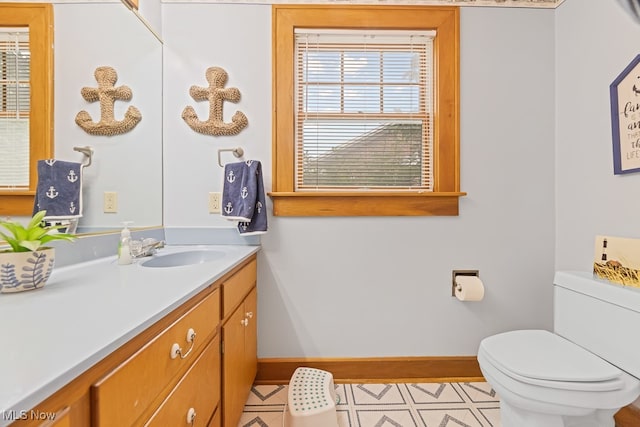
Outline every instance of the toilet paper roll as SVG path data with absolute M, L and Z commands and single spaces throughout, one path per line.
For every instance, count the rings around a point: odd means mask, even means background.
M 476 276 L 469 276 L 459 275 L 455 277 L 456 285 L 455 296 L 461 301 L 479 301 L 483 299 L 484 295 L 484 286 L 481 280 Z

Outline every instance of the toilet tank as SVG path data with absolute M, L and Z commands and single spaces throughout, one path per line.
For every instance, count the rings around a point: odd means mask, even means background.
M 591 272 L 562 272 L 555 273 L 554 282 L 554 332 L 581 346 L 635 377 L 640 379 L 640 289 L 611 283 L 594 278 Z

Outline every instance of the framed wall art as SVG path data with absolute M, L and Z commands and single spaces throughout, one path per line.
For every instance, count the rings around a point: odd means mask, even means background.
M 614 166 L 614 174 L 622 174 L 640 171 L 640 54 L 633 59 L 633 60 L 611 84 L 610 89 Z
M 595 240 L 593 272 L 594 276 L 615 284 L 640 288 L 640 239 L 598 235 Z

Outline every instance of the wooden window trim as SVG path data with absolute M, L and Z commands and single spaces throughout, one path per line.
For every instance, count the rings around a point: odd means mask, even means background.
M 273 165 L 272 190 L 269 194 L 272 200 L 274 216 L 413 216 L 458 215 L 458 198 L 467 194 L 460 191 L 459 172 L 459 8 L 455 7 L 316 5 L 273 5 L 273 15 Z M 309 192 L 295 191 L 295 171 L 294 86 L 295 82 L 294 61 L 294 31 L 296 27 L 315 28 L 355 28 L 437 30 L 434 47 L 436 58 L 434 70 L 436 94 L 435 104 L 433 161 L 434 173 L 433 191 L 337 192 Z
M 4 4 L 0 3 L 0 26 L 28 26 L 30 43 L 31 59 L 31 68 L 30 137 L 30 163 L 29 188 L 12 190 L 0 188 L 0 215 L 32 215 L 34 197 L 37 184 L 37 160 L 51 158 L 53 154 L 53 74 L 54 70 L 53 53 L 53 9 L 51 4 L 41 3 L 12 3 Z

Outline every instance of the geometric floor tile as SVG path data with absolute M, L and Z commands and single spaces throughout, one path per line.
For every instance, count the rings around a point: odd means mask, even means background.
M 416 427 L 419 425 L 408 407 L 404 409 L 399 408 L 379 409 L 356 409 L 356 417 L 357 425 L 361 427 Z
M 501 425 L 500 420 L 500 411 L 499 406 L 489 408 L 478 408 L 478 412 L 482 415 L 484 420 L 485 420 L 487 425 L 491 427 L 498 427 Z
M 386 405 L 391 405 L 395 404 L 404 405 L 407 403 L 401 394 L 399 384 L 355 384 L 351 386 L 353 398 L 353 405 L 378 405 L 383 402 Z
M 436 427 L 482 427 L 483 425 L 481 421 L 474 414 L 470 408 L 452 409 L 418 409 L 421 418 L 425 425 L 429 427 L 433 426 Z
M 499 398 L 489 384 L 482 382 L 467 383 L 335 384 L 337 400 L 336 408 L 338 427 L 501 427 L 500 421 Z M 284 412 L 286 407 L 288 385 L 261 385 L 254 386 L 248 398 L 238 427 L 283 427 Z
M 499 399 L 496 393 L 487 382 L 476 382 L 474 383 L 459 383 L 461 389 L 467 396 L 471 401 L 475 403 L 486 402 L 498 402 Z
M 443 403 L 464 403 L 465 401 L 458 391 L 449 383 L 417 383 L 415 384 L 406 384 L 412 399 L 413 404 Z

